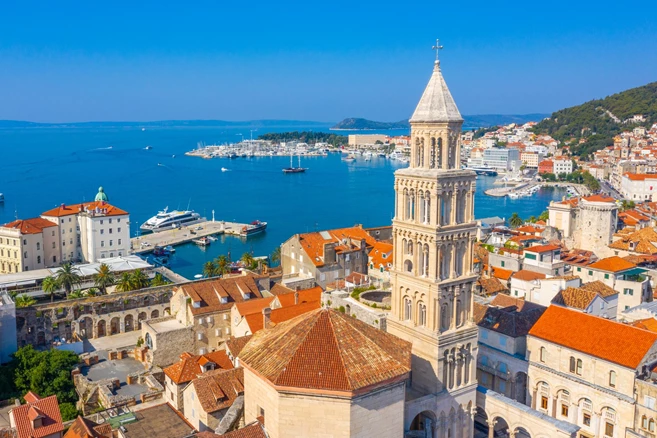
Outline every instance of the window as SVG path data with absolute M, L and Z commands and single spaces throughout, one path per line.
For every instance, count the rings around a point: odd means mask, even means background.
M 501 261 L 501 267 L 504 268 L 505 266 L 505 261 Z
M 28 253 L 26 252 L 24 252 L 24 258 L 27 259 L 28 257 Z
M 616 387 L 616 375 L 615 371 L 610 371 L 609 378 L 609 386 L 612 387 Z
M 121 245 L 122 241 L 122 239 L 118 239 L 118 245 Z
M 612 437 L 613 437 L 614 431 L 614 424 L 607 422 L 605 424 L 605 436 Z
M 27 245 L 27 241 L 25 238 L 23 244 L 26 245 Z
M 504 394 L 506 393 L 506 382 L 502 380 L 501 380 L 499 384 L 499 393 Z
M 502 373 L 507 373 L 507 364 L 503 362 L 500 362 L 498 366 L 498 370 Z
M 103 224 L 103 220 L 101 218 L 100 222 L 101 226 Z
M 409 298 L 405 298 L 404 301 L 404 319 L 406 320 L 410 320 L 411 318 L 412 306 L 411 301 Z
M 589 276 L 592 276 L 593 275 L 593 271 L 591 270 L 589 270 L 588 273 Z
M 117 229 L 117 233 L 121 233 L 121 227 L 118 227 Z
M 109 228 L 109 234 L 112 234 L 113 230 L 112 228 Z
M 583 413 L 583 424 L 586 426 L 590 426 L 591 424 L 591 415 L 588 413 Z
M 37 256 L 37 263 L 40 264 L 41 262 L 41 256 Z
M 609 274 L 605 273 L 604 276 L 605 279 L 609 279 Z
M 101 235 L 105 234 L 104 233 L 104 229 L 101 229 L 100 232 Z
M 109 240 L 109 245 L 110 247 L 113 246 L 113 240 Z
M 570 358 L 570 362 L 569 371 L 573 373 L 575 372 L 576 365 L 576 361 L 574 357 L 572 355 Z
M 632 296 L 633 294 L 633 289 L 629 288 L 625 288 L 623 289 L 623 293 L 624 295 L 628 295 Z
M 540 350 L 540 361 L 545 363 L 547 356 L 546 348 L 545 347 L 541 347 Z
M 118 218 L 117 221 L 118 222 L 120 223 L 121 219 L 122 218 Z
M 568 404 L 565 404 L 565 403 L 561 405 L 561 415 L 564 417 L 568 417 L 569 409 Z
M 38 241 L 36 244 L 36 249 L 39 250 L 40 250 L 40 244 Z
M 648 430 L 651 432 L 654 432 L 655 430 L 655 422 L 652 418 L 651 420 L 650 418 L 648 426 Z
M 547 409 L 548 407 L 548 398 L 545 396 L 541 396 L 541 405 L 540 403 L 541 409 Z
M 644 429 L 648 429 L 648 420 L 646 416 L 645 415 L 642 417 L 641 426 Z
M 581 359 L 577 359 L 576 374 L 578 375 L 582 375 L 582 361 Z
M 423 326 L 427 325 L 426 324 L 426 307 L 427 306 L 420 302 L 419 306 L 418 325 Z
M 110 217 L 109 221 L 110 225 L 112 223 L 112 219 Z
M 264 419 L 265 415 L 265 411 L 264 408 L 263 408 L 259 406 L 258 407 L 258 412 L 259 416 L 263 417 Z
M 56 242 L 52 242 L 52 248 L 55 249 L 56 247 Z
M 104 241 L 101 241 L 101 247 L 104 247 L 105 246 Z
M 643 404 L 648 408 L 654 410 L 655 408 L 655 398 L 648 396 L 644 396 L 644 402 Z
M 577 272 L 581 272 L 581 267 L 577 267 Z

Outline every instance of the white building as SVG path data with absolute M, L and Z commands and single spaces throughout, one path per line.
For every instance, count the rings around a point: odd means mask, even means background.
M 626 173 L 622 175 L 620 191 L 625 199 L 638 201 L 649 200 L 653 200 L 653 195 L 657 190 L 657 174 L 648 174 Z
M 11 360 L 11 355 L 17 351 L 16 320 L 15 305 L 8 293 L 4 291 L 0 291 L 0 333 L 3 333 L 0 337 L 0 364 L 6 363 Z
M 0 274 L 14 273 L 58 266 L 61 261 L 60 243 L 57 223 L 41 218 L 33 218 L 25 220 L 17 220 L 0 227 Z
M 563 174 L 568 174 L 572 173 L 573 168 L 573 164 L 571 159 L 567 157 L 560 158 L 558 157 L 553 158 L 554 168 L 554 175 Z
M 490 148 L 484 150 L 482 158 L 472 158 L 468 160 L 468 166 L 473 167 L 482 167 L 480 166 L 490 167 L 499 171 L 504 172 L 518 170 L 521 164 L 519 151 L 515 148 L 506 149 L 504 148 Z

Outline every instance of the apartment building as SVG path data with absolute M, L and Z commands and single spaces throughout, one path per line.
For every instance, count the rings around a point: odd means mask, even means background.
M 13 221 L 0 227 L 0 274 L 14 273 L 58 266 L 61 261 L 59 236 L 57 224 L 41 218 L 33 218 Z

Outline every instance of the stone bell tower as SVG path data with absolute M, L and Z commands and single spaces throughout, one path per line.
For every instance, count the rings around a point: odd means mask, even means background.
M 433 436 L 448 437 L 472 436 L 472 414 L 475 408 L 477 328 L 473 321 L 473 292 L 477 276 L 473 271 L 473 248 L 476 232 L 474 214 L 475 172 L 460 168 L 460 137 L 463 120 L 442 75 L 437 55 L 432 75 L 411 119 L 411 167 L 395 171 L 396 208 L 393 221 L 394 265 L 392 272 L 392 310 L 387 323 L 388 332 L 413 343 L 412 383 L 407 396 L 405 423 L 408 431 L 422 421 L 422 430 L 432 429 Z M 436 44 L 435 51 L 442 47 Z

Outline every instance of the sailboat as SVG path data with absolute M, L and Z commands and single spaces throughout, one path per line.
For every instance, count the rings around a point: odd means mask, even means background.
M 293 155 L 290 155 L 290 167 L 286 168 L 283 169 L 283 173 L 303 173 L 307 170 L 306 168 L 302 168 L 300 162 L 300 155 L 298 156 L 299 162 L 298 167 L 293 167 Z

